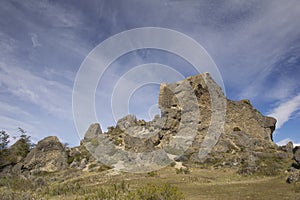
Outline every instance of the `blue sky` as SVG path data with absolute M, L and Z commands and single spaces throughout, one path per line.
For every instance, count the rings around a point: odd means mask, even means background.
M 275 142 L 283 143 L 283 141 L 291 140 L 296 143 L 300 143 L 300 7 L 298 0 L 243 1 L 233 0 L 224 1 L 166 0 L 139 1 L 135 0 L 89 0 L 81 1 L 67 0 L 63 1 L 45 0 L 2 0 L 0 4 L 0 122 L 0 129 L 6 130 L 12 135 L 18 135 L 17 128 L 21 127 L 29 133 L 34 141 L 49 135 L 57 135 L 62 141 L 75 145 L 79 144 L 79 137 L 74 126 L 72 111 L 72 91 L 76 74 L 85 58 L 96 46 L 109 37 L 126 30 L 142 27 L 163 27 L 181 32 L 191 37 L 204 47 L 216 64 L 222 76 L 228 98 L 235 100 L 248 98 L 262 114 L 275 116 L 278 120 L 277 129 L 274 135 Z M 170 53 L 152 49 L 145 49 L 132 52 L 122 56 L 111 64 L 98 85 L 95 99 L 97 116 L 103 129 L 115 124 L 110 105 L 113 88 L 123 74 L 135 66 L 148 63 L 160 63 L 177 69 L 185 77 L 197 73 L 184 59 Z M 137 90 L 128 101 L 130 112 L 142 118 L 150 118 L 155 111 L 159 86 L 155 84 L 149 84 Z

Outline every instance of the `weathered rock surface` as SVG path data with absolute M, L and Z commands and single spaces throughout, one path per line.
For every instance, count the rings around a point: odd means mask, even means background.
M 296 146 L 293 151 L 294 153 L 294 159 L 300 166 L 300 146 Z
M 283 151 L 291 154 L 292 155 L 293 155 L 293 151 L 294 147 L 293 148 L 293 144 L 291 141 L 289 142 L 285 145 L 281 146 L 279 146 L 279 149 Z
M 29 145 L 26 141 L 26 140 L 22 138 L 20 139 L 7 149 L 0 151 L 0 172 L 4 173 L 4 174 L 12 171 L 14 165 L 15 165 L 21 162 L 26 156 L 29 152 Z
M 288 182 L 286 183 L 293 183 L 300 182 L 300 170 L 292 169 L 286 181 Z
M 82 170 L 86 168 L 87 168 L 90 163 L 94 163 L 95 166 L 100 166 L 103 164 L 97 162 L 96 160 L 86 148 L 85 145 L 81 144 L 80 146 L 76 147 L 70 148 L 67 150 L 68 158 L 69 167 L 75 169 Z M 95 125 L 90 125 L 93 126 Z M 96 130 L 98 129 L 93 129 Z
M 91 124 L 89 128 L 85 134 L 84 137 L 84 139 L 89 139 L 93 138 L 98 137 L 99 134 L 102 134 L 102 131 L 99 123 L 94 123 L 96 124 Z
M 233 101 L 226 99 L 222 91 L 216 83 L 212 79 L 208 73 L 190 77 L 186 79 L 190 84 L 193 89 L 193 93 L 197 100 L 197 104 L 200 113 L 198 117 L 197 126 L 197 132 L 193 143 L 184 156 L 190 157 L 192 161 L 197 161 L 201 145 L 206 137 L 215 136 L 214 132 L 217 132 L 220 127 L 220 123 L 224 124 L 224 128 L 220 133 L 215 144 L 207 158 L 211 156 L 224 160 L 228 159 L 239 160 L 233 155 L 239 152 L 250 152 L 261 151 L 266 148 L 273 147 L 276 145 L 272 142 L 272 134 L 275 128 L 276 120 L 273 118 L 264 116 L 260 113 L 250 104 L 249 100 Z M 171 84 L 162 84 L 159 96 L 159 104 L 163 116 L 167 117 L 165 128 L 174 133 L 179 133 L 178 124 L 189 127 L 191 122 L 187 121 L 181 121 L 186 113 L 192 117 L 198 113 L 192 112 L 188 112 L 195 103 L 191 101 L 191 95 L 181 95 L 175 89 L 182 87 L 183 82 Z M 217 120 L 213 120 L 213 116 L 214 112 L 219 112 L 222 116 L 222 111 L 217 109 L 224 109 L 224 117 Z M 183 108 L 181 102 L 188 102 L 186 108 Z M 225 106 L 219 106 L 226 102 Z
M 233 101 L 226 98 L 221 89 L 214 81 L 208 73 L 193 76 L 178 82 L 169 84 L 161 83 L 158 103 L 161 110 L 161 115 L 149 122 L 142 120 L 137 120 L 135 116 L 131 115 L 126 116 L 118 121 L 117 126 L 109 128 L 108 132 L 99 136 L 94 141 L 94 146 L 91 141 L 88 145 L 92 153 L 99 152 L 107 152 L 111 158 L 114 158 L 113 166 L 118 159 L 131 160 L 136 158 L 130 157 L 131 153 L 144 153 L 151 152 L 162 149 L 173 158 L 178 161 L 183 161 L 187 163 L 214 163 L 220 166 L 228 166 L 236 168 L 245 167 L 240 171 L 244 171 L 248 174 L 260 170 L 266 170 L 264 167 L 264 162 L 274 162 L 280 159 L 289 159 L 291 154 L 289 145 L 284 150 L 277 147 L 272 140 L 272 134 L 275 129 L 276 119 L 264 116 L 252 106 L 249 100 Z M 108 147 L 103 143 L 99 149 L 97 143 L 105 140 L 109 143 Z M 163 155 L 151 155 L 164 158 Z M 146 154 L 152 159 L 150 154 Z
M 289 170 L 289 174 L 287 179 L 287 183 L 293 183 L 300 182 L 300 147 L 298 146 L 296 146 L 293 150 L 292 148 L 293 158 L 294 162 Z M 289 147 L 291 146 L 287 144 L 286 146 L 290 146 Z M 289 149 L 290 151 L 290 148 Z
M 12 156 L 12 163 L 17 163 L 21 161 L 26 157 L 29 152 L 29 148 L 30 148 L 28 143 L 26 143 L 26 140 L 22 138 L 15 143 L 11 146 L 10 146 L 8 150 L 10 155 Z
M 53 136 L 49 136 L 38 142 L 38 143 L 35 148 L 30 151 L 22 163 L 21 168 L 21 170 L 29 171 L 33 173 L 42 172 L 54 172 L 65 169 L 68 167 L 67 160 L 67 154 L 64 147 L 60 142 L 57 137 Z
M 97 171 L 106 170 L 110 167 L 131 172 L 142 172 L 156 170 L 175 161 L 182 162 L 186 165 L 202 164 L 217 167 L 228 167 L 236 169 L 239 173 L 250 174 L 258 172 L 267 175 L 274 175 L 294 159 L 296 164 L 292 167 L 293 170 L 287 182 L 295 182 L 299 180 L 300 152 L 300 147 L 293 148 L 292 142 L 278 148 L 272 141 L 272 134 L 275 129 L 276 119 L 264 116 L 252 106 L 249 100 L 233 101 L 226 98 L 221 89 L 213 80 L 207 72 L 171 84 L 161 83 L 158 103 L 161 110 L 161 116 L 157 116 L 151 121 L 138 120 L 133 114 L 118 120 L 116 127 L 109 127 L 107 132 L 103 133 L 98 123 L 92 124 L 87 131 L 80 146 L 71 148 L 64 147 L 59 141 L 57 137 L 48 137 L 42 140 L 28 153 L 26 141 L 20 140 L 6 151 L 5 158 L 1 154 L 0 163 L 0 169 L 16 173 L 28 172 L 32 174 L 40 172 L 54 172 L 71 168 L 81 170 Z M 27 151 L 22 151 L 27 148 Z
M 119 119 L 117 123 L 117 127 L 121 129 L 121 130 L 125 130 L 129 127 L 137 123 L 137 120 L 135 116 L 133 115 L 128 115 L 123 118 Z

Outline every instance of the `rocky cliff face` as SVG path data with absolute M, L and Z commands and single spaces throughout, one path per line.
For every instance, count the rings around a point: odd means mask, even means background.
M 187 164 L 198 163 L 212 163 L 216 165 L 234 167 L 240 170 L 241 173 L 251 173 L 254 171 L 263 170 L 265 162 L 270 162 L 282 159 L 288 159 L 292 156 L 292 152 L 282 151 L 272 142 L 272 134 L 275 128 L 276 119 L 264 116 L 252 106 L 249 100 L 233 101 L 226 98 L 221 89 L 214 81 L 208 73 L 203 73 L 178 82 L 169 84 L 163 83 L 160 87 L 159 100 L 158 100 L 161 111 L 161 116 L 157 116 L 151 121 L 137 120 L 135 116 L 130 115 L 119 120 L 116 127 L 111 127 L 106 134 L 100 134 L 101 141 L 107 140 L 112 145 L 104 147 L 104 143 L 101 150 L 96 144 L 97 138 L 94 138 L 94 145 L 91 144 L 92 139 L 85 140 L 85 144 L 95 157 L 103 156 L 103 152 L 107 151 L 112 159 L 111 166 L 119 165 L 118 160 L 127 160 L 137 159 L 134 155 L 144 155 L 137 158 L 141 160 L 152 152 L 158 151 L 163 149 L 171 160 L 183 162 Z M 154 160 L 154 156 L 161 157 L 161 161 L 168 159 L 161 155 L 153 155 L 146 158 Z
M 294 154 L 294 159 L 299 167 L 300 169 L 300 146 L 296 146 L 293 150 Z
M 55 172 L 57 171 L 66 169 L 68 167 L 67 162 L 67 155 L 64 147 L 60 142 L 57 137 L 53 136 L 49 136 L 38 142 L 38 143 L 35 148 L 31 150 L 25 158 L 21 162 L 14 166 L 13 170 L 16 172 L 23 172 L 25 171 L 33 173 L 46 172 Z
M 209 74 L 205 73 L 190 77 L 179 82 L 168 84 L 161 84 L 158 102 L 162 113 L 150 121 L 138 120 L 135 116 L 130 115 L 118 120 L 116 127 L 109 127 L 107 132 L 103 133 L 98 123 L 92 124 L 86 133 L 81 145 L 73 148 L 66 148 L 60 143 L 57 137 L 48 137 L 42 140 L 28 153 L 15 156 L 8 162 L 1 162 L 4 168 L 17 173 L 28 172 L 32 173 L 45 172 L 53 172 L 71 168 L 81 170 L 102 170 L 111 167 L 131 172 L 142 172 L 156 170 L 174 162 L 186 165 L 225 167 L 235 168 L 239 173 L 248 174 L 258 172 L 274 174 L 279 170 L 286 169 L 289 162 L 294 158 L 296 168 L 300 168 L 299 148 L 293 149 L 292 143 L 282 147 L 277 147 L 272 140 L 272 134 L 275 128 L 276 119 L 264 116 L 252 106 L 249 100 L 233 101 L 226 98 L 221 89 L 214 81 Z M 17 152 L 24 142 L 20 141 L 10 147 L 9 152 Z M 300 177 L 297 170 L 298 175 L 292 177 Z
M 197 103 L 194 109 L 199 109 L 199 114 L 196 128 L 197 132 L 193 143 L 189 149 L 189 154 L 194 161 L 198 160 L 197 154 L 200 150 L 201 144 L 205 141 L 205 137 L 210 137 L 209 134 L 215 137 L 216 142 L 209 154 L 215 154 L 222 158 L 221 154 L 229 152 L 240 152 L 245 151 L 252 152 L 259 151 L 263 149 L 275 146 L 272 140 L 272 134 L 275 128 L 276 119 L 264 116 L 252 106 L 248 100 L 232 101 L 226 98 L 221 90 L 218 86 L 212 79 L 208 73 L 187 78 L 185 81 L 191 85 L 194 95 L 181 95 L 176 90 L 183 91 L 176 88 L 181 88 L 184 82 L 180 82 L 172 84 L 162 84 L 159 96 L 159 105 L 162 112 L 162 116 L 166 117 L 166 129 L 174 132 L 178 131 L 178 124 L 182 124 L 189 128 L 189 122 L 181 122 L 182 118 L 187 112 L 188 116 L 197 114 L 194 112 L 188 112 L 193 104 Z M 188 103 L 186 107 L 182 109 L 181 102 L 190 102 L 192 97 L 196 97 L 196 102 Z M 216 113 L 224 116 L 214 121 Z M 213 133 L 219 131 L 219 134 Z M 207 158 L 211 157 L 208 154 Z M 179 102 L 178 98 L 181 98 Z

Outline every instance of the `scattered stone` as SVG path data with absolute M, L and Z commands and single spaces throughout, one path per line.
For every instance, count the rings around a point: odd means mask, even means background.
M 300 170 L 295 170 L 291 172 L 286 181 L 288 183 L 293 183 L 300 182 Z

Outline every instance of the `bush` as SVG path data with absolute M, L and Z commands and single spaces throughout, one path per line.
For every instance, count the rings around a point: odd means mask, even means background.
M 157 176 L 157 172 L 153 171 L 150 172 L 149 173 L 148 171 L 147 176 L 152 177 L 153 177 Z
M 169 165 L 172 167 L 174 167 L 176 164 L 176 162 L 173 162 Z
M 270 176 L 275 176 L 280 175 L 283 171 L 283 169 L 285 169 L 289 166 L 290 160 L 288 159 L 281 159 L 277 154 L 273 153 L 264 153 L 255 157 L 254 161 L 248 160 L 244 160 L 241 165 L 239 169 L 238 173 L 244 175 L 250 175 L 255 174 L 253 175 Z
M 74 161 L 75 157 L 68 157 L 67 162 L 69 165 Z
M 176 169 L 176 174 L 189 174 L 190 172 L 191 171 L 187 168 L 185 168 L 181 167 L 180 169 Z
M 146 200 L 180 200 L 185 199 L 183 193 L 179 191 L 178 190 L 177 188 L 172 186 L 169 184 L 166 184 L 162 185 L 148 185 L 144 187 L 137 189 L 136 193 L 137 195 L 137 199 Z
M 6 132 L 2 130 L 1 132 L 0 130 L 0 150 L 6 149 L 9 142 L 10 142 L 9 139 L 10 136 Z

